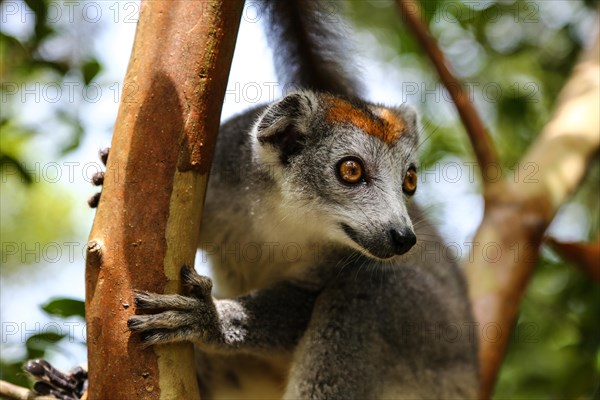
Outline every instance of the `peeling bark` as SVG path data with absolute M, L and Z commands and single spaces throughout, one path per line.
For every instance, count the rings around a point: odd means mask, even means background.
M 243 0 L 154 1 L 143 1 L 132 54 L 126 76 L 101 198 L 89 241 L 86 265 L 86 304 L 89 382 L 88 399 L 178 398 L 199 399 L 192 344 L 181 344 L 142 349 L 139 338 L 129 334 L 126 321 L 134 312 L 131 290 L 139 289 L 162 293 L 175 293 L 180 289 L 179 270 L 183 264 L 193 265 L 199 237 L 201 211 L 220 118 L 220 113 L 243 5 Z

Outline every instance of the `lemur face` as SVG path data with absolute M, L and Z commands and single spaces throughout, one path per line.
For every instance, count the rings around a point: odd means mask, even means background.
M 416 242 L 413 226 L 407 211 L 406 203 L 416 190 L 418 130 L 416 112 L 408 107 L 390 108 L 345 100 L 332 95 L 309 92 L 299 92 L 287 96 L 264 112 L 256 126 L 257 143 L 262 161 L 276 166 L 275 179 L 281 189 L 283 200 L 277 207 L 285 208 L 281 214 L 296 216 L 288 220 L 317 225 L 316 234 L 324 235 L 323 239 L 351 247 L 373 258 L 385 259 L 406 253 Z

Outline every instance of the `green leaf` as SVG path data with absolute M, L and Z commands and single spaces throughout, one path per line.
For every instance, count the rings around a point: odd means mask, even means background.
M 57 299 L 52 299 L 47 303 L 41 307 L 46 313 L 64 318 L 75 316 L 79 316 L 85 319 L 85 309 L 84 302 L 80 300 L 71 299 L 67 298 L 55 298 Z
M 89 85 L 92 81 L 102 69 L 101 64 L 95 59 L 91 59 L 82 64 L 81 70 L 83 78 L 85 85 Z
M 27 352 L 27 359 L 44 358 L 46 350 L 64 338 L 67 334 L 59 334 L 52 332 L 48 332 L 46 333 L 42 333 L 30 336 L 27 340 L 25 345 Z
M 40 344 L 45 345 L 54 344 L 63 339 L 67 334 L 59 334 L 52 332 L 47 332 L 45 333 L 41 333 L 33 335 L 28 338 L 25 345 L 29 348 L 31 347 L 38 348 Z
M 74 128 L 73 126 L 73 131 L 70 142 L 65 145 L 61 150 L 61 155 L 65 155 L 77 149 L 80 145 L 82 139 L 85 132 L 83 127 L 79 121 L 75 121 Z
M 18 174 L 21 178 L 21 181 L 29 186 L 33 182 L 33 178 L 30 172 L 23 168 L 22 164 L 18 160 L 11 156 L 7 154 L 0 153 L 0 168 L 13 168 Z
M 28 387 L 30 383 L 28 378 L 23 372 L 23 365 L 26 360 L 24 359 L 13 362 L 6 362 L 0 361 L 0 379 L 8 381 L 16 385 L 23 387 Z
M 52 31 L 48 25 L 47 17 L 48 11 L 48 6 L 44 0 L 25 0 L 25 2 L 30 9 L 34 12 L 36 17 L 35 22 L 35 40 L 39 42 L 42 39 L 48 35 Z
M 72 130 L 70 141 L 61 148 L 60 153 L 63 156 L 77 149 L 78 148 L 85 133 L 85 130 L 76 112 L 75 113 L 70 110 L 59 110 L 57 113 L 57 118 L 66 124 L 68 124 L 70 129 Z
M 59 334 L 51 332 L 47 332 L 34 335 L 28 338 L 25 344 L 27 351 L 27 359 L 43 358 L 47 349 L 55 344 L 64 338 L 67 334 Z

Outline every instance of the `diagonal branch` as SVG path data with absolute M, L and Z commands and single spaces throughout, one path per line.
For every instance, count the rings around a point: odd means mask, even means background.
M 498 167 L 498 158 L 493 144 L 474 106 L 470 100 L 462 85 L 450 70 L 443 54 L 427 27 L 423 22 L 419 4 L 413 0 L 396 0 L 396 3 L 402 14 L 403 19 L 425 52 L 435 68 L 442 82 L 450 94 L 469 137 L 480 169 L 483 182 L 486 187 L 489 183 L 487 171 L 488 166 Z
M 546 237 L 544 242 L 551 247 L 564 259 L 568 261 L 594 281 L 600 284 L 600 237 L 594 243 L 568 242 L 559 241 L 551 237 Z

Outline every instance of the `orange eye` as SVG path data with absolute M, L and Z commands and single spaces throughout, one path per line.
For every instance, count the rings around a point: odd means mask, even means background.
M 403 181 L 402 188 L 404 193 L 408 195 L 413 195 L 415 192 L 417 188 L 417 182 L 418 180 L 416 171 L 414 167 L 410 167 L 406 173 L 406 174 Z
M 363 177 L 363 167 L 361 163 L 358 159 L 354 158 L 346 158 L 341 161 L 338 165 L 338 172 L 340 179 L 347 183 L 352 184 L 356 184 L 364 180 Z

